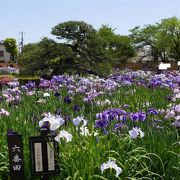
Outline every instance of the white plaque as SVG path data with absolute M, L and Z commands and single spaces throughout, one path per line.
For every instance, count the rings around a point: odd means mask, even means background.
M 48 144 L 47 142 L 47 149 L 48 163 L 48 170 L 50 171 L 54 171 L 55 170 L 55 166 L 54 153 L 54 146 L 53 142 L 49 142 Z
M 36 172 L 40 172 L 43 171 L 43 167 L 42 156 L 42 144 L 40 143 L 34 143 L 34 148 L 35 154 L 34 152 L 35 156 L 35 170 Z

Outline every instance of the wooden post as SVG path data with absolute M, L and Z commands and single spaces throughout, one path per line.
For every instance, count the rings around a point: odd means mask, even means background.
M 42 155 L 43 161 L 43 168 L 44 166 L 46 173 L 48 171 L 47 164 L 48 166 L 47 152 L 47 143 L 43 142 L 45 143 L 42 143 L 42 149 L 44 150 Z M 48 132 L 47 128 L 41 128 L 41 130 L 40 135 L 45 138 L 48 134 Z M 45 175 L 42 176 L 42 180 L 48 180 L 49 178 L 49 176 L 45 174 Z
M 7 136 L 8 143 L 9 157 L 10 175 L 10 179 L 13 180 L 25 180 L 24 171 L 24 165 L 23 150 L 22 135 L 14 132 L 15 133 L 9 134 Z

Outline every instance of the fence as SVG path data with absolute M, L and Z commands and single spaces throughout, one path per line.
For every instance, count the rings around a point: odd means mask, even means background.
M 117 68 L 121 70 L 125 69 L 126 68 L 133 70 L 146 70 L 157 71 L 158 69 L 158 65 L 159 67 L 160 62 L 138 62 L 134 63 L 130 62 L 128 63 L 120 63 L 115 66 L 115 68 Z M 171 62 L 170 65 L 171 63 L 171 67 L 167 69 L 172 71 L 175 70 L 180 70 L 180 66 L 178 66 L 178 62 Z
M 19 68 L 19 66 L 15 63 L 11 63 L 7 62 L 9 63 L 1 62 L 0 63 L 0 67 L 5 68 L 10 67 Z

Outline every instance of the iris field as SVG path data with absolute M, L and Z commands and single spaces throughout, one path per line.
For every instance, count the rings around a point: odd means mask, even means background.
M 58 159 L 60 170 L 60 174 L 49 179 L 86 180 L 96 179 L 109 180 L 117 179 L 126 180 L 146 179 L 163 180 L 178 180 L 180 176 L 180 89 L 180 72 L 175 71 L 171 72 L 165 71 L 159 74 L 153 72 L 135 71 L 126 70 L 115 74 L 112 74 L 105 79 L 94 76 L 82 77 L 65 75 L 55 76 L 50 80 L 41 79 L 39 83 L 31 82 L 22 85 L 17 81 L 13 81 L 3 86 L 0 96 L 0 179 L 7 180 L 9 176 L 8 161 L 7 134 L 16 131 L 23 135 L 24 152 L 25 162 L 25 173 L 27 179 L 37 179 L 40 177 L 31 177 L 29 169 L 29 136 L 39 136 L 41 127 L 47 127 L 51 135 L 55 136 L 55 139 L 59 144 L 60 153 L 58 155 Z

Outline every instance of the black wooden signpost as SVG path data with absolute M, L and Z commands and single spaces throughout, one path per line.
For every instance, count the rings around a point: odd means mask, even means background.
M 14 132 L 15 133 L 9 134 L 7 135 L 8 145 L 9 155 L 9 159 L 10 175 L 10 179 L 13 180 L 24 180 L 25 178 L 24 173 L 23 150 L 22 135 Z
M 41 130 L 41 136 L 30 137 L 29 141 L 30 147 L 30 154 L 31 170 L 31 174 L 34 176 L 40 176 L 43 178 L 41 179 L 47 180 L 50 175 L 55 175 L 59 173 L 59 168 L 57 158 L 58 151 L 59 151 L 57 142 L 56 142 L 52 136 L 48 136 L 46 130 Z

